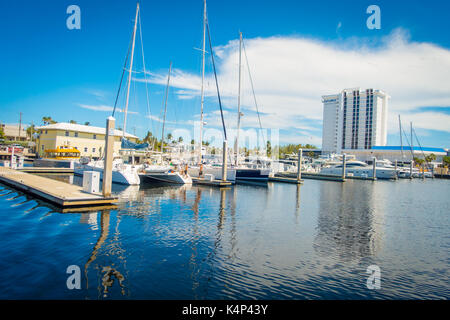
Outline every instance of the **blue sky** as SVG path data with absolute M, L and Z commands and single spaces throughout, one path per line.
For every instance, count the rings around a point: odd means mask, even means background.
M 405 125 L 412 120 L 423 146 L 450 147 L 450 86 L 450 45 L 448 13 L 450 9 L 449 1 L 299 1 L 209 0 L 208 12 L 219 75 L 219 83 L 223 91 L 227 128 L 235 128 L 235 73 L 236 40 L 240 29 L 244 34 L 264 127 L 280 129 L 280 143 L 321 143 L 321 94 L 335 93 L 345 88 L 357 86 L 386 90 L 391 95 L 390 108 L 392 116 L 387 144 L 394 145 L 400 143 L 394 121 L 399 113 L 405 120 Z M 2 71 L 0 75 L 0 122 L 18 123 L 19 112 L 23 112 L 23 123 L 41 124 L 42 116 L 50 116 L 60 122 L 75 120 L 81 123 L 88 121 L 93 125 L 103 126 L 106 117 L 110 115 L 106 108 L 113 105 L 133 24 L 136 2 L 88 0 L 62 1 L 0 1 L 0 26 Z M 141 73 L 133 80 L 127 131 L 141 136 L 148 130 L 159 132 L 161 125 L 155 118 L 160 118 L 164 95 L 164 84 L 170 60 L 174 66 L 173 86 L 169 95 L 166 133 L 179 128 L 192 129 L 192 121 L 198 119 L 200 100 L 194 88 L 200 75 L 201 57 L 199 50 L 202 39 L 202 0 L 168 1 L 141 0 L 140 4 L 144 48 L 149 84 L 151 120 L 145 103 L 145 86 Z M 369 58 L 379 61 L 380 70 L 393 70 L 380 76 L 369 68 L 364 79 L 356 69 L 342 78 L 320 68 L 321 62 L 304 63 L 315 56 L 314 50 L 330 52 L 330 56 L 340 56 L 350 67 L 354 56 L 355 66 L 364 66 Z M 66 25 L 66 7 L 76 3 L 81 9 L 81 30 L 67 30 Z M 366 9 L 371 3 L 381 7 L 381 30 L 368 30 Z M 212 92 L 206 99 L 207 125 L 218 128 L 217 99 Z M 249 96 L 244 106 L 243 126 L 249 128 L 254 124 L 255 113 Z M 138 40 L 135 69 L 142 70 L 142 59 Z M 320 83 L 320 90 L 307 90 L 309 83 Z M 399 75 L 410 69 L 415 72 L 403 78 Z M 207 78 L 211 80 L 211 65 L 207 63 Z M 336 65 L 337 60 L 325 61 L 323 65 Z M 392 81 L 384 86 L 383 78 Z M 267 48 L 274 45 L 273 55 Z M 122 126 L 120 113 L 117 126 Z M 269 64 L 276 69 L 266 68 Z

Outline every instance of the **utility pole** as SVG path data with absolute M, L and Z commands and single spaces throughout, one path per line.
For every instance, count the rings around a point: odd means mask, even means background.
M 20 142 L 21 134 L 22 120 L 22 112 L 20 112 L 19 125 L 19 140 Z

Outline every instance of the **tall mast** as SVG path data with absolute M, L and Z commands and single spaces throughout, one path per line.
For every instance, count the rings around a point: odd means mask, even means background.
M 137 3 L 137 5 L 135 21 L 133 33 L 132 47 L 130 64 L 129 69 L 127 94 L 126 97 L 126 104 L 124 112 L 123 136 L 124 137 L 125 136 L 126 128 L 127 113 L 129 101 L 129 97 L 131 80 L 132 74 L 133 62 L 135 43 L 135 39 L 137 26 L 139 10 L 139 3 Z
M 242 32 L 239 32 L 239 37 L 240 35 L 239 42 L 239 71 L 238 92 L 238 111 L 237 126 L 237 130 L 235 144 L 234 148 L 235 150 L 235 165 L 238 166 L 239 148 L 239 138 L 240 122 L 241 114 L 240 110 L 241 98 L 241 63 L 242 43 Z
M 410 122 L 410 127 L 411 143 L 411 153 L 412 159 L 414 159 L 413 146 L 413 131 L 412 122 Z
M 170 76 L 171 72 L 172 62 L 170 62 L 169 70 L 168 74 L 168 78 L 167 82 L 165 100 L 165 105 L 163 122 L 162 131 L 161 148 L 161 152 L 163 152 L 164 136 L 165 123 L 167 107 L 168 94 L 170 81 Z
M 204 97 L 204 89 L 205 67 L 205 53 L 206 31 L 206 19 L 207 13 L 206 4 L 206 0 L 204 0 L 203 24 L 203 34 L 202 55 L 202 72 L 201 93 L 201 115 L 200 120 L 199 151 L 199 164 L 201 164 L 202 158 L 202 137 L 203 125 L 204 121 L 203 119 Z
M 403 150 L 402 134 L 402 132 L 401 123 L 400 114 L 399 115 L 399 122 L 400 138 L 401 150 L 402 160 L 402 162 L 404 157 Z

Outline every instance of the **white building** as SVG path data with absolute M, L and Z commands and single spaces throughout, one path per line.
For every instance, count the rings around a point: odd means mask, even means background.
M 322 96 L 323 108 L 323 126 L 322 153 L 340 153 L 345 149 L 370 149 L 374 146 L 385 146 L 387 141 L 387 122 L 388 102 L 389 96 L 380 90 L 353 88 L 354 89 L 344 89 L 341 93 Z

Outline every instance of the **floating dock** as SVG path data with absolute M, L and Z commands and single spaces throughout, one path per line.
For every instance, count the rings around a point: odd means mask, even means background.
M 21 172 L 32 173 L 41 173 L 60 174 L 72 174 L 74 173 L 74 169 L 68 168 L 45 167 L 25 167 L 21 168 L 16 169 Z
M 0 182 L 13 187 L 16 189 L 40 198 L 63 208 L 86 207 L 110 205 L 118 201 L 118 197 L 104 197 L 99 193 L 92 194 L 83 191 L 81 187 L 63 182 L 59 181 L 4 167 L 0 167 Z
M 299 181 L 297 178 L 285 177 L 279 176 L 275 176 L 273 177 L 269 177 L 268 181 L 271 182 L 292 183 L 290 184 L 303 184 L 304 180 L 300 179 Z
M 191 178 L 194 184 L 203 185 L 213 186 L 218 187 L 227 187 L 232 185 L 232 183 L 228 181 L 216 180 L 208 180 L 201 178 L 195 178 L 193 177 Z
M 345 182 L 345 178 L 344 180 L 341 176 L 331 175 L 326 175 L 314 173 L 306 173 L 301 172 L 301 178 L 304 179 L 309 179 L 324 180 L 328 181 Z M 276 175 L 275 173 L 275 178 L 289 178 L 297 180 L 296 178 L 297 174 L 295 173 L 277 173 Z

